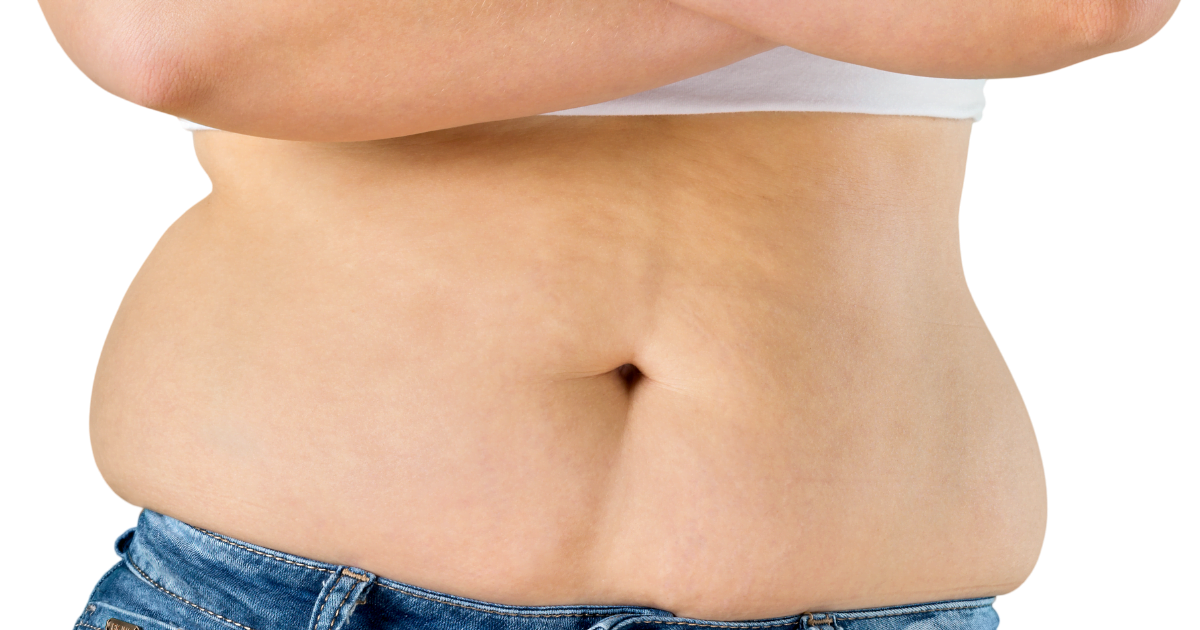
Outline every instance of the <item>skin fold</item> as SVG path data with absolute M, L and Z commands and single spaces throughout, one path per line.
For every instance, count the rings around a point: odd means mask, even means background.
M 1036 562 L 1045 520 L 1044 487 L 1037 445 L 1019 394 L 967 291 L 958 251 L 956 219 L 971 121 L 903 117 L 762 112 L 713 116 L 520 119 L 369 143 L 298 143 L 210 132 L 196 134 L 197 151 L 215 189 L 168 231 L 131 286 L 104 348 L 94 390 L 92 434 L 97 463 L 109 484 L 126 500 L 244 540 L 459 595 L 510 604 L 639 603 L 702 619 L 740 619 L 995 594 L 1015 589 Z M 636 382 L 621 377 L 625 365 L 637 366 Z
M 1159 29 L 1175 1 L 959 2 L 584 1 L 365 0 L 301 3 L 279 0 L 41 0 L 48 22 L 68 55 L 98 85 L 133 102 L 225 130 L 195 134 L 196 152 L 214 191 L 169 228 L 132 283 L 105 342 L 93 391 L 91 434 L 97 465 L 114 491 L 129 502 L 253 543 L 449 593 L 507 604 L 623 604 L 651 606 L 694 618 L 734 620 L 1001 594 L 1018 587 L 1036 563 L 1046 522 L 1045 489 L 1037 443 L 1019 392 L 970 295 L 962 269 L 956 225 L 972 122 L 921 117 L 789 112 L 596 118 L 535 116 L 673 83 L 782 45 L 891 71 L 973 78 L 1040 73 L 1133 45 Z

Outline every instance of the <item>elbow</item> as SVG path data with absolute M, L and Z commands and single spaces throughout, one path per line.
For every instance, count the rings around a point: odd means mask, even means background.
M 194 110 L 203 93 L 202 75 L 192 60 L 162 42 L 154 42 L 135 51 L 121 69 L 113 93 L 138 105 L 173 115 L 184 116 Z
M 1165 25 L 1178 5 L 1179 0 L 1071 0 L 1055 4 L 1049 11 L 1022 16 L 1006 37 L 1009 42 L 1023 42 L 1008 49 L 1011 55 L 988 59 L 978 77 L 999 78 L 1027 76 L 1057 70 L 1103 55 L 1131 48 L 1149 39 Z
M 124 58 L 91 78 L 104 89 L 124 99 L 144 107 L 173 115 L 184 116 L 194 109 L 202 94 L 200 73 L 188 64 L 188 59 L 162 42 L 149 42 L 127 53 Z
M 43 0 L 43 9 L 54 34 L 69 57 L 89 79 L 110 93 L 144 107 L 179 115 L 192 108 L 203 94 L 203 84 L 199 60 L 188 52 L 187 38 L 180 35 L 178 24 L 168 24 L 158 15 L 130 8 L 141 3 L 118 6 L 97 7 L 83 14 L 62 5 L 71 3 Z
M 1144 42 L 1158 32 L 1170 18 L 1178 5 L 1179 0 L 1080 0 L 1064 5 L 1068 7 L 1068 28 L 1077 35 L 1076 39 L 1087 58 L 1128 49 Z

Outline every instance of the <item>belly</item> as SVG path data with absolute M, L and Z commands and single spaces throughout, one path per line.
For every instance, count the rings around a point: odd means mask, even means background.
M 616 603 L 650 605 L 697 618 L 740 619 L 1003 593 L 1024 581 L 1037 557 L 1044 525 L 1044 488 L 1036 443 L 1018 392 L 967 290 L 959 262 L 956 218 L 969 123 L 825 114 L 751 114 L 707 117 L 526 120 L 358 145 L 306 145 L 207 133 L 196 140 L 215 192 L 171 227 L 134 281 L 106 342 L 94 389 L 93 438 L 98 464 L 115 491 L 134 503 L 252 542 L 454 594 L 510 604 Z

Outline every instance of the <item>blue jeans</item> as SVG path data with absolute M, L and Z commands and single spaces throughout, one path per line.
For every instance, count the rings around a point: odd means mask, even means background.
M 941 602 L 864 610 L 810 613 L 772 619 L 732 622 L 680 618 L 666 611 L 646 607 L 584 605 L 523 607 L 489 603 L 440 593 L 382 578 L 354 567 L 337 566 L 277 552 L 186 525 L 178 520 L 146 510 L 141 514 L 137 527 L 124 533 L 115 543 L 122 560 L 101 578 L 75 628 L 89 630 L 345 630 L 371 629 L 376 630 L 676 630 L 697 630 L 701 628 L 855 630 L 994 630 L 999 623 L 990 598 Z

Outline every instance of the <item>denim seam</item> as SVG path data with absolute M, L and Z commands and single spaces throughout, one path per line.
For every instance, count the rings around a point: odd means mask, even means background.
M 141 577 L 162 592 L 187 604 L 205 613 L 245 630 L 253 630 L 253 629 L 200 606 L 164 588 L 147 575 L 143 570 L 126 557 L 126 562 L 141 575 Z
M 413 593 L 381 583 L 376 583 L 381 587 L 408 595 L 431 601 L 483 612 L 510 616 L 529 617 L 606 617 L 609 613 L 518 613 L 499 611 L 457 603 Z M 295 561 L 245 546 L 210 531 L 198 528 L 192 528 L 220 542 L 269 558 L 297 566 L 329 573 L 339 573 L 334 570 Z M 351 573 L 350 576 L 360 580 L 366 579 L 356 574 Z
M 988 607 L 991 604 L 978 604 L 980 605 L 965 606 L 949 608 L 933 608 L 925 610 L 916 610 L 904 612 L 884 614 L 860 615 L 845 615 L 838 613 L 825 613 L 838 620 L 858 620 L 878 618 L 921 614 L 934 613 L 945 611 L 955 611 L 982 608 Z
M 335 573 L 335 570 L 309 564 L 298 562 L 276 555 L 267 553 L 242 545 L 207 530 L 196 528 L 198 531 L 220 542 L 269 558 L 297 566 L 329 573 Z
M 328 630 L 333 630 L 334 626 L 339 615 L 350 595 L 354 591 L 355 587 L 353 584 L 347 591 L 334 613 L 331 619 Z
M 115 571 L 123 566 L 123 562 L 118 562 L 111 567 L 100 579 L 95 586 L 89 596 L 89 602 L 95 601 L 95 596 L 100 587 L 101 584 Z
M 798 618 L 787 621 L 766 625 L 760 625 L 754 622 L 749 622 L 739 625 L 717 624 L 702 623 L 682 621 L 672 621 L 652 619 L 643 619 L 631 620 L 631 622 L 638 623 L 672 625 L 681 625 L 699 627 L 728 628 L 769 628 L 799 624 L 799 618 Z
M 89 605 L 96 600 L 96 595 L 100 588 L 100 585 L 115 571 L 123 566 L 123 562 L 118 562 L 111 567 L 100 579 L 95 586 L 89 596 Z M 82 626 L 95 630 L 104 630 L 87 624 L 81 620 L 77 621 L 76 628 Z M 84 612 L 81 616 L 88 613 Z
M 583 613 L 520 613 L 494 610 L 426 596 L 390 586 L 381 582 L 377 582 L 378 586 L 391 590 L 437 603 L 459 607 L 486 613 L 510 616 L 525 617 L 606 617 L 611 616 L 611 612 Z
M 322 600 L 321 604 L 314 618 L 313 630 L 317 630 L 320 616 L 327 601 L 329 596 L 336 588 L 342 576 L 339 572 L 332 585 L 331 584 L 325 596 Z
M 378 586 L 408 595 L 431 601 L 486 613 L 520 617 L 588 617 L 609 616 L 605 613 L 521 613 L 493 610 L 421 595 L 391 586 L 380 582 Z M 220 542 L 275 560 L 301 567 L 339 575 L 330 593 L 340 579 L 341 574 L 335 570 L 299 562 L 242 545 L 207 530 L 194 528 L 198 531 Z M 884 614 L 848 615 L 828 612 L 831 622 L 834 618 L 848 621 L 901 616 L 946 611 L 956 611 L 987 607 L 989 604 L 911 611 Z M 758 625 L 732 626 L 696 623 L 692 622 L 648 620 L 644 623 L 653 623 L 667 625 L 684 625 L 698 627 L 727 627 L 768 628 L 789 625 L 797 622 L 792 621 L 764 626 Z M 207 610 L 163 588 L 143 573 L 137 566 L 133 565 L 143 577 L 160 590 L 202 611 L 247 630 L 252 629 Z M 360 580 L 365 579 L 355 574 L 349 575 Z M 318 616 L 326 604 L 323 600 Z M 117 568 L 113 567 L 105 576 Z
M 115 571 L 121 567 L 121 562 L 117 562 L 101 577 L 98 583 L 104 581 L 108 577 Z

